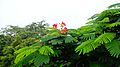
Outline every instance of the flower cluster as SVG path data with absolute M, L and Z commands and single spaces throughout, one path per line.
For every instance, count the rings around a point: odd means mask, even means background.
M 57 24 L 53 24 L 53 28 L 54 28 L 58 29 L 58 26 L 60 27 L 59 31 L 60 30 L 62 34 L 65 34 L 68 30 L 65 23 L 62 21 L 62 23 L 59 23 L 59 25 L 56 23 Z

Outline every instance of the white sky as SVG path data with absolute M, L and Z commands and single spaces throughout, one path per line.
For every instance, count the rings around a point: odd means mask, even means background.
M 63 21 L 67 24 L 68 28 L 78 28 L 83 25 L 84 25 L 88 18 L 96 13 L 98 13 L 106 9 L 109 5 L 120 2 L 120 0 L 0 0 L 0 28 L 3 27 L 5 27 L 7 25 L 14 25 L 23 26 L 33 23 L 31 22 L 36 22 L 40 21 L 44 19 L 48 23 L 51 25 L 55 23 L 59 23 Z

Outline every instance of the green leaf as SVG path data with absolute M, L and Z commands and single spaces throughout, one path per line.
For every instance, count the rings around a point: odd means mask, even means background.
M 28 55 L 29 56 L 24 56 L 24 58 L 20 59 L 22 60 L 15 64 L 17 65 L 14 66 L 19 67 L 23 67 L 23 65 L 27 65 L 33 63 L 35 63 L 33 64 L 37 67 L 44 65 L 42 64 L 46 64 L 49 63 L 50 59 L 49 56 L 45 55 L 41 55 L 37 50 L 36 52 L 34 52 Z
M 65 43 L 69 43 L 75 41 L 75 40 L 72 36 L 68 36 L 66 37 L 65 38 Z
M 34 57 L 34 65 L 37 67 L 44 65 L 42 64 L 45 63 L 45 64 L 49 63 L 50 59 L 49 56 L 38 54 L 37 54 L 35 59 Z
M 54 50 L 54 55 L 52 56 L 59 57 L 59 55 L 63 52 L 60 50 Z
M 29 47 L 26 47 L 22 48 L 14 52 L 16 54 L 26 51 L 28 48 L 29 50 Z
M 41 44 L 41 42 L 38 42 L 36 43 L 30 46 L 37 46 Z
M 107 17 L 102 20 L 99 22 L 102 23 L 109 22 L 109 18 Z
M 102 34 L 93 42 L 97 44 L 97 43 L 100 44 L 105 44 L 110 42 L 115 38 L 116 34 L 114 33 L 105 33 L 103 34 Z
M 120 41 L 116 40 L 114 40 L 112 41 L 106 45 L 106 47 L 110 53 L 112 57 L 113 56 L 117 58 L 120 57 Z
M 40 53 L 44 55 L 47 55 L 54 54 L 54 52 L 52 48 L 48 46 L 42 46 L 39 50 Z
M 48 42 L 48 41 L 58 37 L 59 37 L 61 36 L 57 34 L 55 35 L 48 35 L 44 36 L 41 38 L 41 42 Z
M 35 52 L 37 50 L 36 46 L 35 48 L 33 47 L 27 47 L 23 48 L 15 52 L 15 53 L 19 53 L 16 57 L 16 58 L 14 62 L 17 63 L 23 59 L 24 59 L 24 57 L 29 55 Z M 23 52 L 23 50 L 24 50 L 24 51 Z
M 107 27 L 111 28 L 117 26 L 119 26 L 120 24 L 120 22 L 114 22 L 116 23 L 109 24 L 105 27 Z
M 94 39 L 90 39 L 92 40 L 88 40 L 84 42 L 75 49 L 76 52 L 79 52 L 79 54 L 84 53 L 82 54 L 88 53 L 93 50 L 94 50 L 95 47 L 94 47 L 92 43 L 94 42 Z
M 55 40 L 51 40 L 52 45 L 62 44 L 63 42 L 62 41 L 64 40 L 57 39 L 53 39 Z
M 95 38 L 95 33 L 85 33 L 87 34 L 83 34 L 82 39 L 85 39 L 86 40 Z
M 79 30 L 80 34 L 84 34 L 89 33 L 97 30 L 95 28 L 93 25 L 88 25 L 86 26 L 82 26 Z
M 114 39 L 115 35 L 115 33 L 105 33 L 99 36 L 99 37 L 95 39 L 91 39 L 84 42 L 82 42 L 82 44 L 78 46 L 75 50 L 77 52 L 79 52 L 79 54 L 84 53 L 82 54 L 89 53 L 91 51 L 92 51 L 102 44 L 105 44 L 110 42 Z
M 79 32 L 77 32 L 79 31 L 75 29 L 70 29 L 66 32 L 72 36 L 77 36 L 81 33 Z

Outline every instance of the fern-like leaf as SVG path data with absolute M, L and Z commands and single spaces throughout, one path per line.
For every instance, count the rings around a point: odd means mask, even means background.
M 113 56 L 117 58 L 120 57 L 120 41 L 116 40 L 114 40 L 112 41 L 106 45 L 106 47 L 110 53 L 112 57 Z
M 54 52 L 52 48 L 48 46 L 43 46 L 38 50 L 41 54 L 46 55 L 54 54 Z
M 110 42 L 114 39 L 115 35 L 115 33 L 105 33 L 99 36 L 99 37 L 95 39 L 91 39 L 84 42 L 75 49 L 76 52 L 79 52 L 79 54 L 84 53 L 82 54 L 88 53 L 93 50 L 95 49 L 102 44 L 106 44 Z
M 34 60 L 34 65 L 37 67 L 42 66 L 45 62 L 45 64 L 49 63 L 50 59 L 49 56 L 46 55 L 36 54 L 36 57 L 32 60 Z
M 72 36 L 77 36 L 81 33 L 79 32 L 77 32 L 79 31 L 75 29 L 70 29 L 66 32 Z
M 103 34 L 102 34 L 93 42 L 97 44 L 97 43 L 100 44 L 105 44 L 110 42 L 115 38 L 116 34 L 114 33 L 105 33 Z
M 96 31 L 95 27 L 91 25 L 86 25 L 88 26 L 82 26 L 79 30 L 80 34 L 84 34 L 89 33 L 95 31 Z
M 52 45 L 62 44 L 63 42 L 63 40 L 57 39 L 53 40 L 51 40 Z
M 83 34 L 82 39 L 85 39 L 86 40 L 95 38 L 95 33 L 86 33 L 88 34 Z
M 42 64 L 46 64 L 49 63 L 50 59 L 49 56 L 45 55 L 41 55 L 37 50 L 36 52 L 34 52 L 28 55 L 29 56 L 24 56 L 24 58 L 20 59 L 22 60 L 15 64 L 17 65 L 14 66 L 19 67 L 23 67 L 23 65 L 27 65 L 33 63 L 35 63 L 33 64 L 37 67 L 44 65 Z
M 58 37 L 60 37 L 60 35 L 56 34 L 54 35 L 47 35 L 41 38 L 41 42 L 48 42 L 48 41 Z
M 84 42 L 75 49 L 76 52 L 79 52 L 79 54 L 84 53 L 82 54 L 88 53 L 93 50 L 95 49 L 93 48 L 92 44 L 94 41 L 94 39 L 90 39 L 92 40 L 88 40 Z
M 108 27 L 110 28 L 115 27 L 120 25 L 120 22 L 116 22 L 111 24 L 110 24 L 105 27 Z
M 24 48 L 23 48 L 15 52 L 17 54 L 18 54 L 15 60 L 15 63 L 17 63 L 23 59 L 24 57 L 29 55 L 33 53 L 37 50 L 38 47 L 33 47 L 35 48 L 31 47 L 26 47 Z
M 70 43 L 74 41 L 78 41 L 76 39 L 71 36 L 67 36 L 66 38 L 65 36 L 65 43 Z
M 49 62 L 50 59 L 48 55 L 50 55 L 50 53 L 54 54 L 54 51 L 48 46 L 41 46 L 43 47 L 38 46 L 34 47 L 36 46 L 32 46 L 30 47 L 26 47 L 19 50 L 14 53 L 18 54 L 15 60 L 15 63 L 17 67 L 23 67 L 23 65 L 34 63 L 35 66 L 38 67 L 43 65 L 44 64 L 50 63 Z
M 102 20 L 99 22 L 102 23 L 109 22 L 109 18 L 107 17 Z

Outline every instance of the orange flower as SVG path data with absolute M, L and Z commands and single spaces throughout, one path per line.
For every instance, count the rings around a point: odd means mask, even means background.
M 57 23 L 55 24 L 53 24 L 53 28 L 57 28 Z
M 66 33 L 68 29 L 65 27 L 63 27 L 65 28 L 61 30 L 61 33 L 65 34 Z

